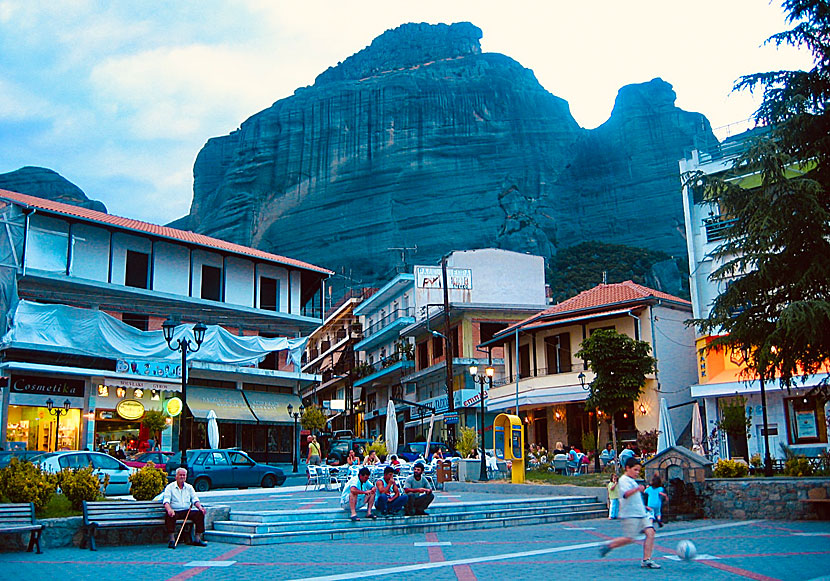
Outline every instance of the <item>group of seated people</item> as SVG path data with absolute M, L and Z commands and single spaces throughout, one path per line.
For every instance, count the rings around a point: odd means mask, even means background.
M 365 506 L 367 510 L 367 518 L 373 520 L 377 518 L 373 511 L 377 509 L 383 516 L 399 514 L 402 510 L 406 516 L 427 515 L 426 509 L 434 499 L 433 487 L 423 474 L 424 464 L 419 462 L 414 465 L 412 474 L 405 480 L 402 492 L 395 479 L 395 469 L 390 465 L 384 469 L 383 477 L 373 483 L 369 482 L 371 471 L 367 466 L 361 467 L 357 474 L 348 481 L 341 494 L 340 505 L 345 510 L 349 510 L 351 521 L 359 521 L 356 510 Z
M 566 446 L 561 442 L 556 442 L 555 449 L 549 454 L 541 445 L 531 444 L 528 454 L 529 467 L 550 463 L 554 460 L 567 460 L 569 468 L 590 464 L 589 455 L 582 453 L 577 447 Z M 618 457 L 610 441 L 598 456 L 603 466 L 620 462 L 623 466 L 626 459 L 637 455 L 631 443 L 627 443 Z

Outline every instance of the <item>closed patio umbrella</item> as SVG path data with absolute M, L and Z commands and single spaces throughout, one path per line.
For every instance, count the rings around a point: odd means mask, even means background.
M 704 433 L 702 420 L 700 412 L 699 404 L 695 402 L 692 413 L 691 430 L 691 435 L 693 446 L 692 450 L 697 453 L 702 455 L 704 453 L 703 444 Z
M 219 432 L 216 413 L 211 408 L 207 415 L 207 429 L 208 441 L 211 448 L 219 448 Z
M 394 401 L 390 398 L 387 406 L 385 431 L 387 448 L 388 454 L 395 454 L 398 446 L 398 426 Z
M 665 398 L 661 398 L 659 410 L 658 439 L 657 451 L 658 453 L 676 444 L 676 440 L 668 410 L 668 407 Z

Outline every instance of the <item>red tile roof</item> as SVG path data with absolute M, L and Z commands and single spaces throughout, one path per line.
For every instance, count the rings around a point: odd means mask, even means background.
M 230 253 L 239 254 L 285 265 L 331 275 L 333 271 L 304 262 L 188 231 L 181 230 L 108 214 L 76 206 L 0 189 L 0 198 L 12 201 L 49 212 L 77 218 L 85 221 L 109 225 L 125 230 L 143 232 L 154 236 L 212 248 Z

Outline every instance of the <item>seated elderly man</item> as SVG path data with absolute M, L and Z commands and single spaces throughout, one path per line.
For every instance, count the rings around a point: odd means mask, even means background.
M 166 510 L 165 521 L 165 527 L 169 537 L 168 548 L 176 549 L 175 525 L 177 520 L 188 518 L 194 524 L 196 536 L 194 545 L 203 547 L 208 546 L 202 538 L 205 528 L 204 517 L 206 510 L 201 504 L 193 486 L 186 482 L 187 472 L 185 468 L 181 467 L 176 470 L 175 481 L 166 486 L 162 495 L 162 501 Z M 193 506 L 196 510 L 191 510 Z
M 371 512 L 375 501 L 375 486 L 369 482 L 369 477 L 371 472 L 369 468 L 362 467 L 356 476 L 352 477 L 347 483 L 342 492 L 340 503 L 342 509 L 350 511 L 350 517 L 352 521 L 360 521 L 355 511 L 365 504 L 367 508 L 367 518 L 374 520 L 378 517 Z

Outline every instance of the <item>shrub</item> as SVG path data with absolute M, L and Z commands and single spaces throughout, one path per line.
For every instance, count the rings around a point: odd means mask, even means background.
M 763 461 L 760 454 L 756 453 L 757 454 L 752 455 L 750 459 L 750 464 L 753 468 L 758 469 L 762 467 L 763 465 Z
M 58 473 L 57 477 L 58 483 L 62 493 L 69 499 L 74 509 L 78 510 L 82 508 L 82 501 L 94 501 L 101 497 L 109 482 L 109 475 L 105 475 L 102 480 L 95 474 L 92 465 L 85 468 L 75 469 L 65 469 Z
M 0 495 L 8 501 L 17 503 L 26 502 L 33 502 L 36 510 L 40 511 L 46 506 L 54 493 L 57 485 L 55 476 L 42 471 L 39 467 L 27 462 L 22 462 L 13 457 L 8 466 L 0 470 Z
M 375 438 L 373 442 L 367 446 L 367 453 L 373 450 L 376 452 L 377 456 L 387 455 L 387 447 L 383 437 L 379 435 Z
M 652 453 L 657 451 L 659 430 L 655 429 L 654 430 L 638 432 L 637 435 L 637 444 L 643 453 Z
M 784 470 L 784 474 L 788 476 L 803 477 L 813 475 L 813 468 L 808 459 L 804 456 L 798 456 L 786 460 Z
M 162 492 L 167 483 L 167 478 L 164 471 L 155 467 L 154 463 L 150 462 L 130 476 L 129 480 L 131 484 L 130 491 L 131 495 L 137 500 L 152 500 Z
M 465 426 L 460 429 L 460 434 L 456 444 L 458 451 L 462 458 L 467 458 L 472 450 L 478 446 L 478 437 L 477 432 L 474 428 Z
M 747 476 L 748 472 L 748 467 L 745 463 L 729 459 L 719 459 L 713 470 L 714 476 L 721 478 L 739 478 Z

